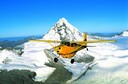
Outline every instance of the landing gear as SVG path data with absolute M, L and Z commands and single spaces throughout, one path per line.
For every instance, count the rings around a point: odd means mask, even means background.
M 87 50 L 88 52 L 88 48 L 86 48 Z
M 70 63 L 71 62 L 72 65 L 75 61 L 74 59 L 71 59 Z
M 58 58 L 54 58 L 54 62 L 58 62 Z
M 70 63 L 71 62 L 72 65 L 75 61 L 74 59 L 71 59 Z M 58 58 L 54 58 L 54 62 L 58 62 Z

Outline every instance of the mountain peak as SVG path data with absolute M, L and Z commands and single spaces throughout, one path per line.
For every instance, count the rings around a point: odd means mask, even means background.
M 65 18 L 61 18 L 61 20 L 60 18 L 58 22 L 67 22 L 67 20 Z
M 71 25 L 65 18 L 63 18 L 59 19 L 59 20 L 49 31 L 43 38 L 44 39 L 60 40 L 67 40 L 65 41 L 70 40 L 81 40 L 82 33 L 80 33 L 78 29 Z

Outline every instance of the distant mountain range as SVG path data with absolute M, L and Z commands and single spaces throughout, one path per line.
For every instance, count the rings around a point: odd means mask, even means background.
M 0 38 L 0 48 L 2 49 L 6 49 L 4 48 L 8 49 L 11 49 L 23 44 L 29 40 L 30 39 L 39 39 L 43 37 L 40 35 L 34 35 L 36 36 L 31 36 L 17 37 L 12 37 L 4 38 Z
M 112 37 L 119 34 L 120 33 L 88 33 L 89 35 L 94 36 L 107 37 Z
M 8 49 L 17 48 L 17 45 L 19 49 L 19 45 L 20 46 L 26 42 L 30 39 L 40 39 L 44 36 L 42 35 L 36 35 L 34 36 L 28 36 L 16 37 L 12 37 L 0 38 L 0 49 L 6 49 L 4 48 Z M 120 33 L 86 33 L 91 36 L 108 37 L 121 36 L 128 36 L 128 30 L 126 30 Z M 57 26 L 57 24 L 55 25 L 54 26 L 51 30 L 50 32 L 49 30 L 49 33 L 53 34 L 57 34 L 55 32 L 51 32 L 54 31 L 58 32 L 58 34 L 64 33 L 65 32 L 60 32 L 61 30 L 58 30 L 60 29 L 56 27 L 58 26 L 60 22 L 59 21 Z M 69 35 L 71 34 L 66 34 L 68 35 L 64 34 L 67 35 L 64 37 L 60 37 L 61 41 L 63 38 L 63 40 L 67 40 L 70 38 L 66 39 L 64 39 L 71 36 Z M 46 33 L 46 36 L 43 38 L 48 39 L 53 39 L 55 37 L 51 35 L 51 37 L 49 38 L 49 35 L 48 38 Z M 65 27 L 63 26 L 60 27 L 62 30 L 64 28 L 62 28 L 61 27 Z M 72 37 L 72 41 L 73 40 L 75 37 Z M 72 30 L 68 30 L 68 32 L 69 33 L 69 31 L 73 31 Z M 76 35 L 77 39 L 78 37 Z M 70 23 L 65 23 L 68 24 Z M 62 36 L 61 34 L 60 36 Z
M 0 41 L 16 41 L 26 39 L 38 39 L 42 37 L 42 35 L 35 35 L 33 36 L 27 36 L 15 37 L 8 37 L 0 38 Z

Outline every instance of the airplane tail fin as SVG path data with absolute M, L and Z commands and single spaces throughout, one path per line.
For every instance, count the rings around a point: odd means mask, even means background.
M 84 36 L 83 41 L 87 41 L 87 34 L 85 32 L 84 34 L 83 38 Z M 85 43 L 84 46 L 87 46 L 87 43 Z
M 84 33 L 84 37 L 83 41 L 87 41 L 87 35 L 88 34 Z

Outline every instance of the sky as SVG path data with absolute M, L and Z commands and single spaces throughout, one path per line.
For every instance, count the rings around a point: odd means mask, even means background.
M 15 37 L 20 36 L 39 35 L 43 35 L 47 33 L 57 21 L 61 18 L 66 18 L 69 23 L 70 23 L 77 28 L 78 28 L 78 30 L 82 32 L 97 33 L 102 33 L 117 32 L 121 32 L 125 30 L 128 30 L 128 0 L 0 0 L 0 37 Z

